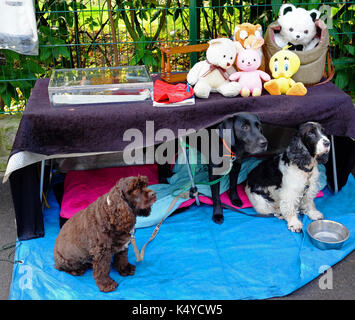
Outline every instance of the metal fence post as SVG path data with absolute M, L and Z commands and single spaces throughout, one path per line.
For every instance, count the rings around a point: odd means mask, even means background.
M 189 12 L 190 14 L 190 45 L 197 44 L 197 1 L 195 0 L 190 0 Z M 191 53 L 190 56 L 190 67 L 191 67 L 196 63 L 197 63 L 198 58 L 197 53 Z
M 75 48 L 76 52 L 77 68 L 80 68 L 81 66 L 80 61 L 79 40 L 79 34 L 78 19 L 78 15 L 77 8 L 78 8 L 76 0 L 73 1 L 74 7 L 74 19 L 75 37 Z

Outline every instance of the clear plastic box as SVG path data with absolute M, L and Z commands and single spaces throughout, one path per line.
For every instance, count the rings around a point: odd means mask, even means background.
M 153 82 L 145 66 L 120 66 L 122 67 L 99 68 L 65 69 L 61 69 L 53 70 L 50 80 L 48 89 L 50 102 L 52 107 L 75 106 L 90 104 L 121 103 L 134 102 L 153 99 Z

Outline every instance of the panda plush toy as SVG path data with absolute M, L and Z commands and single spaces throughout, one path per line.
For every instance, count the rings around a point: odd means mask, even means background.
M 280 32 L 275 34 L 275 42 L 280 48 L 284 48 L 285 46 L 289 46 L 289 50 L 304 51 L 308 51 L 316 47 L 320 40 L 317 34 L 315 21 L 320 18 L 320 12 L 315 9 L 308 11 L 302 8 L 297 8 L 291 4 L 283 4 L 280 9 L 280 15 L 277 21 L 281 28 Z

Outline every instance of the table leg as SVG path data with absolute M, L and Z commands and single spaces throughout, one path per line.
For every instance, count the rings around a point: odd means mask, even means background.
M 334 188 L 334 194 L 337 194 L 338 192 L 338 188 L 337 171 L 336 165 L 335 148 L 334 137 L 335 136 L 331 135 L 331 139 L 332 157 L 333 172 Z
M 183 152 L 186 162 L 188 172 L 191 183 L 192 188 L 194 188 L 195 190 L 196 185 L 195 185 L 191 170 L 191 169 L 188 157 L 186 148 L 182 146 L 182 143 L 181 145 L 183 149 Z M 200 206 L 200 202 L 197 194 L 195 197 L 195 199 L 197 206 Z M 182 141 L 180 142 L 183 142 L 182 138 L 178 138 Z
M 40 182 L 40 200 L 42 203 L 43 188 L 44 176 L 45 160 L 43 160 L 41 161 L 41 165 Z

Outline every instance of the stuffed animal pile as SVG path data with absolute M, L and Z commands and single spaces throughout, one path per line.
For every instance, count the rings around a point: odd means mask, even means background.
M 275 32 L 274 37 L 275 44 L 280 47 L 280 51 L 273 55 L 269 63 L 273 79 L 265 72 L 262 47 L 264 43 L 261 25 L 255 25 L 244 23 L 236 26 L 233 37 L 235 41 L 225 38 L 219 38 L 210 41 L 206 54 L 206 59 L 194 65 L 187 75 L 187 80 L 194 88 L 196 96 L 200 98 L 208 98 L 211 92 L 218 92 L 226 97 L 234 97 L 240 94 L 244 97 L 254 96 L 260 96 L 262 92 L 262 81 L 266 81 L 263 88 L 272 95 L 304 95 L 308 92 L 303 83 L 293 81 L 291 77 L 297 72 L 300 66 L 300 59 L 294 51 L 307 51 L 316 47 L 320 40 L 317 34 L 316 23 L 320 16 L 320 12 L 314 9 L 309 11 L 302 8 L 297 8 L 291 4 L 283 4 L 280 9 L 280 14 L 278 21 L 280 28 L 279 32 Z

